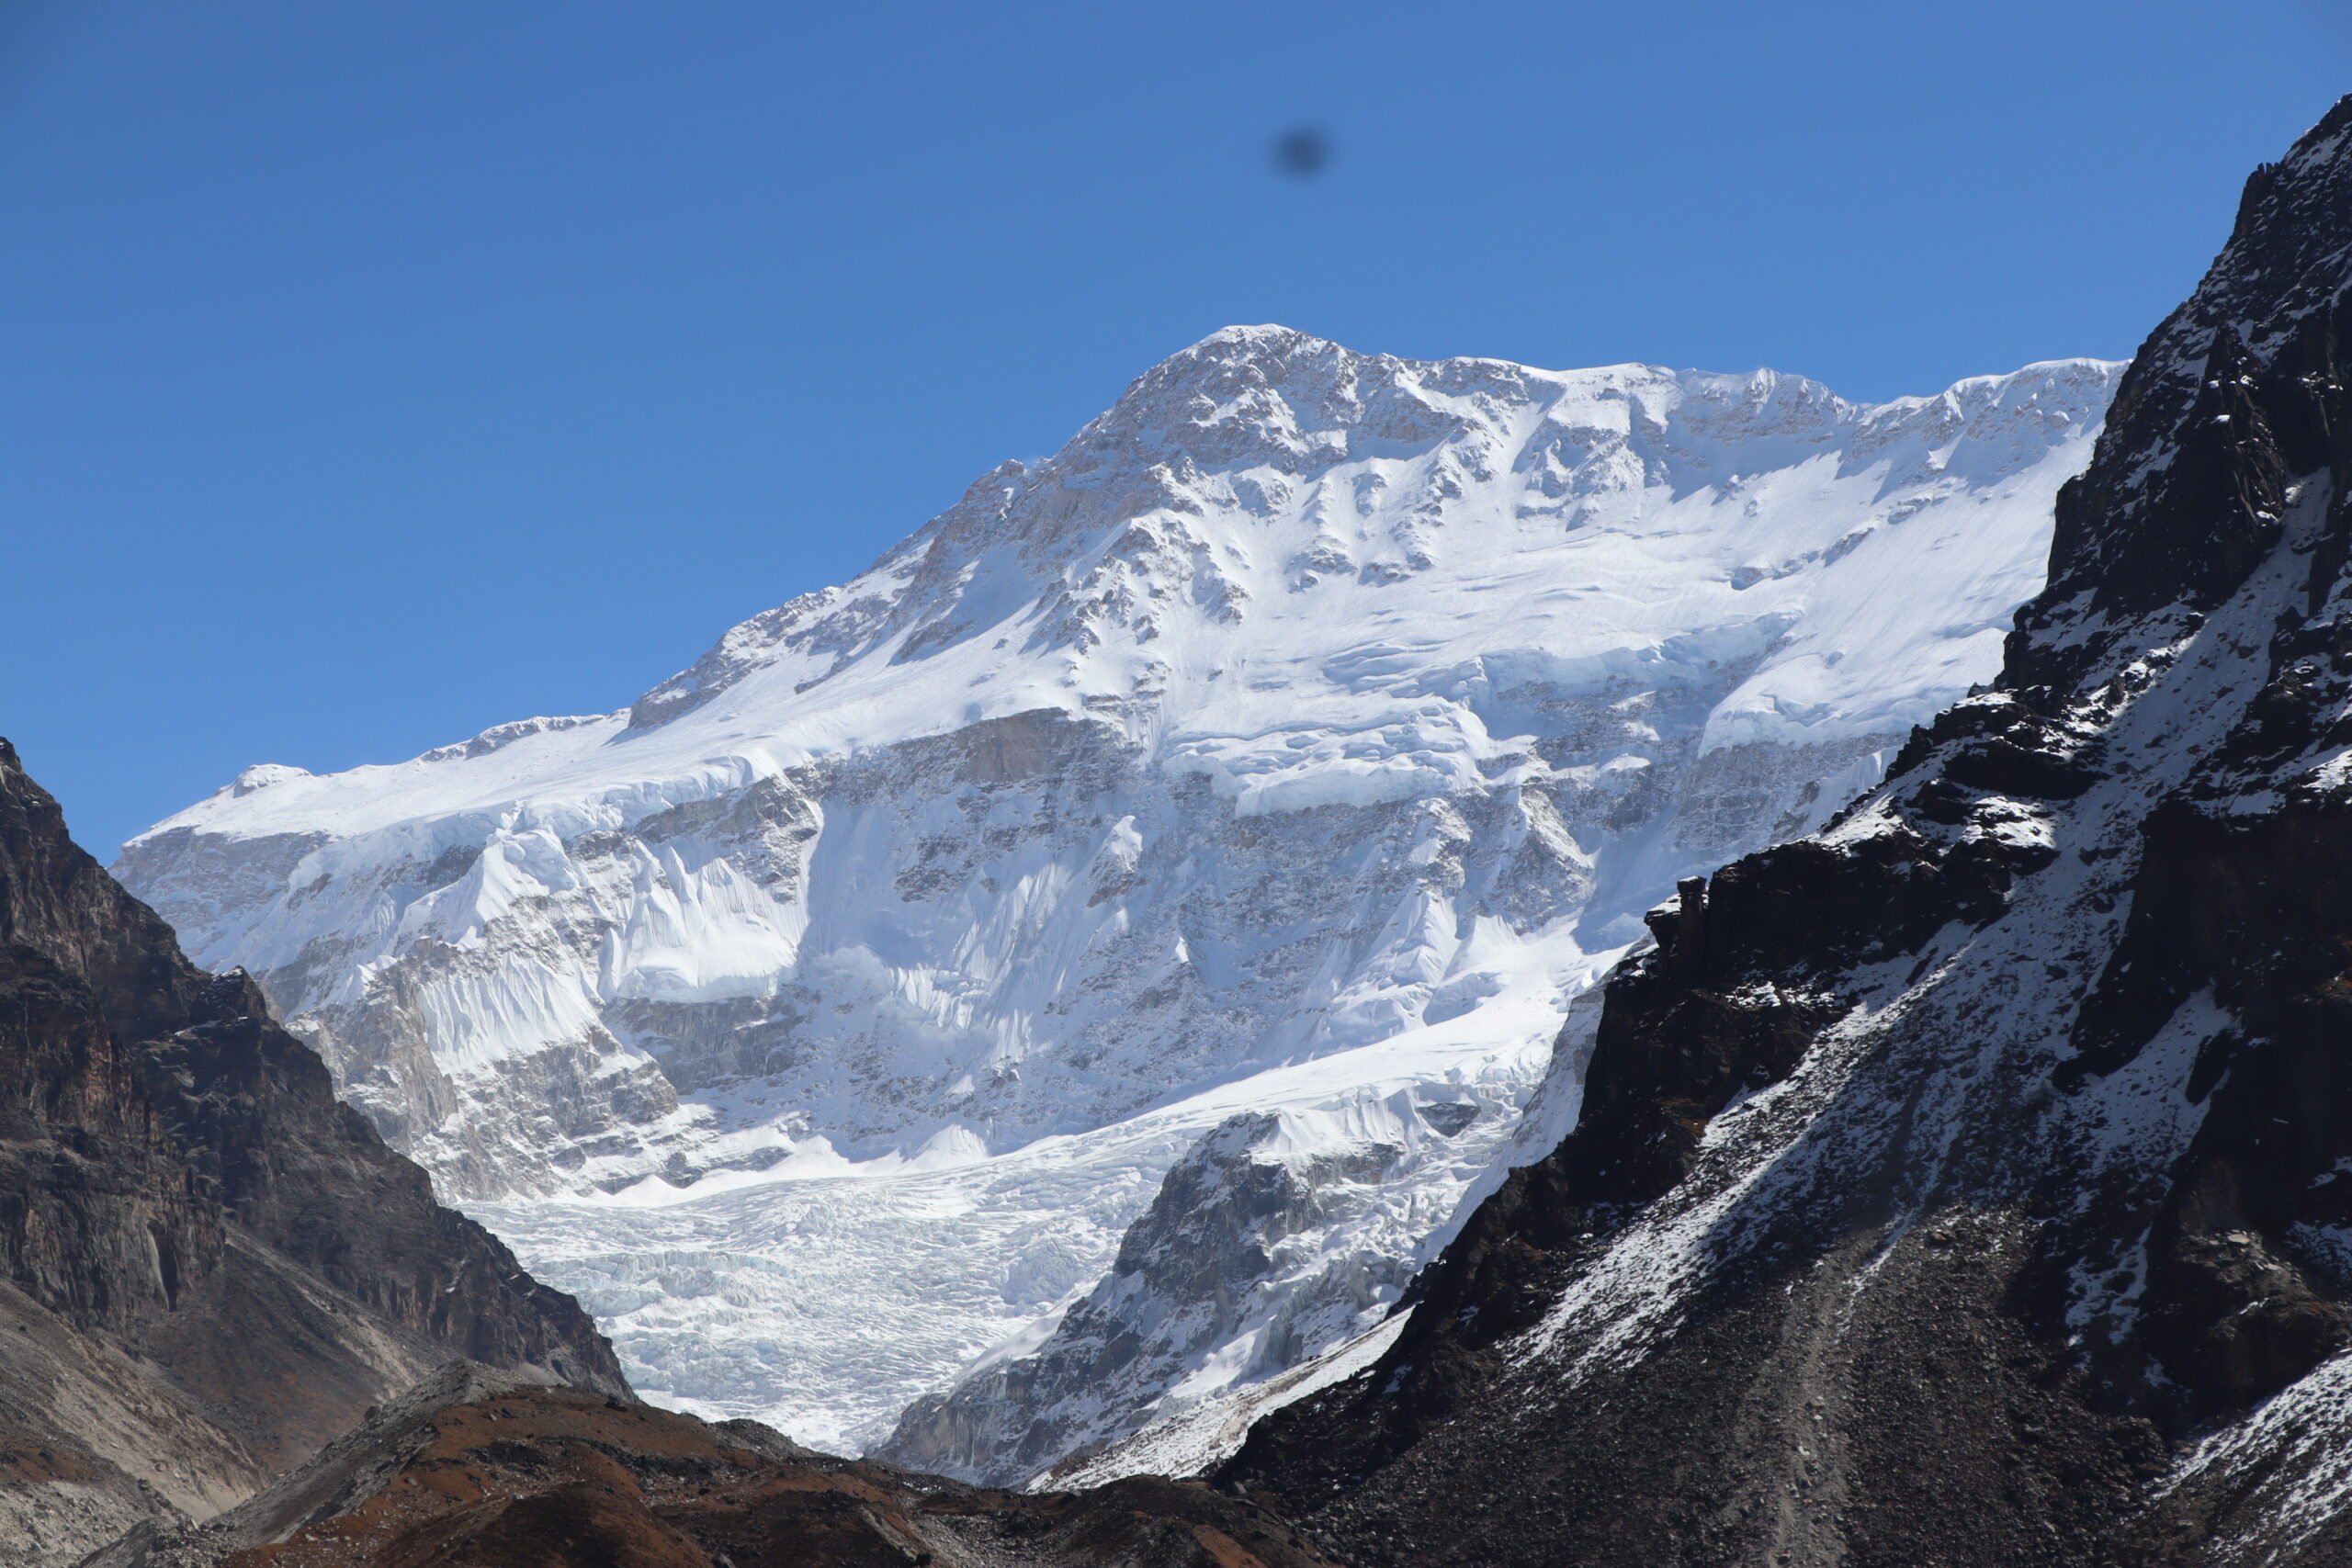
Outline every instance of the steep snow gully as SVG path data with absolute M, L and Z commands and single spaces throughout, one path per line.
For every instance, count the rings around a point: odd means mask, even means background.
M 244 966 L 333 1067 L 344 1094 L 549 1282 L 581 1296 L 650 1395 L 711 1416 L 758 1416 L 804 1439 L 1009 1483 L 1158 1422 L 1184 1422 L 1199 1463 L 1238 1438 L 1213 1404 L 1312 1385 L 1297 1369 L 1376 1323 L 1502 1160 L 1538 1158 L 1575 1118 L 1589 1021 L 1572 1004 L 1681 879 L 1826 824 L 1921 723 L 1995 673 L 2015 607 L 2041 589 L 2053 496 L 2087 461 L 2120 367 L 2064 360 L 1870 407 L 1798 378 L 1369 357 L 1281 327 L 1221 331 L 1154 368 L 1049 460 L 1001 466 L 862 576 L 735 626 L 698 663 L 614 714 L 519 721 L 403 763 L 323 776 L 265 765 L 128 844 L 116 870 L 209 967 Z

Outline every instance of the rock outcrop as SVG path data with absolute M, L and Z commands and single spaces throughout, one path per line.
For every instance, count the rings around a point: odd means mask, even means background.
M 1034 1350 L 978 1368 L 947 1392 L 914 1402 L 871 1457 L 991 1484 L 1020 1484 L 1079 1452 L 1101 1449 L 1239 1382 L 1257 1382 L 1351 1336 L 1363 1314 L 1395 1299 L 1411 1273 L 1412 1245 L 1385 1233 L 1429 1227 L 1388 1183 L 1416 1145 L 1458 1134 L 1481 1112 L 1505 1113 L 1464 1097 L 1415 1105 L 1408 1097 L 1383 1126 L 1327 1128 L 1266 1112 L 1242 1112 L 1211 1133 L 1167 1174 L 1149 1209 L 1127 1230 L 1111 1271 Z
M 455 1354 L 621 1394 L 628 1389 L 609 1348 L 571 1299 L 539 1286 L 480 1227 L 435 1202 L 427 1178 L 336 1099 L 319 1058 L 278 1027 L 243 975 L 207 976 L 183 959 L 170 929 L 70 841 L 59 809 L 0 741 L 0 1538 L 23 1544 L 29 1564 L 69 1561 L 141 1517 L 202 1517 L 235 1501 L 347 1427 L 384 1395 Z
M 1883 786 L 1822 832 L 1692 880 L 1651 919 L 1657 942 L 1610 980 L 1580 1125 L 1545 1159 L 1515 1174 L 1408 1294 L 1414 1314 L 1368 1372 L 1267 1419 L 1223 1476 L 1226 1485 L 1292 1505 L 1330 1550 L 1356 1563 L 1792 1565 L 2321 1565 L 2352 1549 L 2352 415 L 2342 330 L 2352 315 L 2352 98 L 2247 185 L 2234 233 L 2193 298 L 2157 329 L 2126 374 L 2091 468 L 2060 497 L 2049 590 L 2019 615 L 2000 681 L 1915 734 Z

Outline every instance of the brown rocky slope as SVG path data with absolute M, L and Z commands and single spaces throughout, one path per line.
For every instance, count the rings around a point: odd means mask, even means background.
M 143 1531 L 93 1560 L 87 1568 L 1335 1568 L 1270 1515 L 1199 1485 L 1141 1478 L 1087 1493 L 1028 1495 L 993 1491 L 811 1452 L 748 1420 L 717 1424 L 582 1390 L 550 1388 L 461 1364 L 446 1369 L 263 1495 L 209 1526 L 155 1535 Z
M 185 961 L 169 929 L 70 840 L 60 809 L 0 740 L 0 1540 L 25 1568 L 71 1562 L 141 1520 L 207 1516 L 247 1495 L 359 1419 L 372 1404 L 457 1356 L 619 1395 L 628 1390 L 611 1349 L 571 1299 L 541 1287 L 481 1227 L 435 1203 L 426 1177 L 335 1099 L 317 1056 L 278 1027 L 243 975 L 207 976 Z

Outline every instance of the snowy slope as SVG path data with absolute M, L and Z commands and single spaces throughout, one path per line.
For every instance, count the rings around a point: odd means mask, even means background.
M 117 871 L 174 922 L 199 963 L 246 965 L 335 1067 L 346 1094 L 557 1283 L 592 1287 L 640 1382 L 830 1441 L 860 1440 L 994 1339 L 1085 1292 L 1182 1149 L 1238 1108 L 1241 1085 L 1320 1063 L 1301 1109 L 1352 1112 L 1360 1084 L 1441 1083 L 1469 1050 L 1497 1106 L 1521 1102 L 1543 1070 L 1566 1001 L 1679 877 L 1818 823 L 1877 774 L 1908 728 L 1994 671 L 2012 608 L 2040 587 L 2053 492 L 2086 459 L 2118 367 L 2061 361 L 1881 406 L 1853 405 L 1799 378 L 1368 357 L 1281 328 L 1234 328 L 1172 356 L 1047 461 L 1004 465 L 859 579 L 744 622 L 694 667 L 616 714 L 510 724 L 407 762 L 321 777 L 265 766 L 128 844 Z M 888 1371 L 842 1349 L 867 1314 L 920 1318 L 922 1351 Z M 834 1275 L 767 1220 L 798 1203 L 835 1217 Z M 970 1237 L 952 1290 L 898 1260 L 919 1238 Z M 618 1280 L 645 1248 L 716 1258 Z M 1452 1153 L 1431 1165 L 1432 1194 L 1467 1183 Z M 1049 1175 L 1064 1148 L 1091 1173 L 1066 1188 Z

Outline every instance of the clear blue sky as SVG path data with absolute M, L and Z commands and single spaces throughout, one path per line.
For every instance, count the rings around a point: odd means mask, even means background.
M 1735 370 L 1770 364 L 1872 400 L 2061 355 L 2124 355 L 2188 288 L 2226 233 L 2240 182 L 2352 85 L 2352 32 L 2340 0 L 1552 4 L 793 5 L 777 0 L 0 0 L 0 524 L 6 530 L 0 721 L 97 852 L 264 760 L 323 770 L 397 759 L 527 714 L 609 710 L 683 665 L 737 618 L 854 571 L 1002 457 L 1047 453 L 1150 363 L 1227 322 L 1274 321 L 1403 355 L 1489 355 L 1557 367 L 1634 359 Z M 1325 128 L 1335 156 L 1312 180 L 1282 176 L 1268 147 L 1298 123 Z

